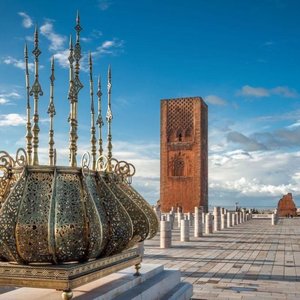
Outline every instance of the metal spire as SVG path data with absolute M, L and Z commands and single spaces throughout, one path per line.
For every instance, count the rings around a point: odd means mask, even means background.
M 33 96 L 34 100 L 34 107 L 33 124 L 34 122 L 33 129 L 33 165 L 37 165 L 39 164 L 38 155 L 38 148 L 39 140 L 38 135 L 40 130 L 38 124 L 39 120 L 38 107 L 39 96 L 40 96 L 44 95 L 39 82 L 39 76 L 38 72 L 39 62 L 38 58 L 41 53 L 41 52 L 38 46 L 38 30 L 36 25 L 35 27 L 34 40 L 34 44 L 35 46 L 33 51 L 32 52 L 35 58 L 35 63 L 34 61 L 35 69 L 35 80 L 33 84 L 30 92 L 30 96 Z
M 102 93 L 101 90 L 101 80 L 99 76 L 98 77 L 98 88 L 97 92 L 98 100 L 98 113 L 97 124 L 99 127 L 99 137 L 98 141 L 99 145 L 99 155 L 100 157 L 103 153 L 103 147 L 102 132 L 102 128 L 104 124 L 102 116 L 102 112 L 101 105 L 102 107 L 101 100 Z
M 108 126 L 108 134 L 107 138 L 108 144 L 108 171 L 111 172 L 112 170 L 111 160 L 112 158 L 112 139 L 111 128 L 111 124 L 113 117 L 111 109 L 111 90 L 112 86 L 111 81 L 111 67 L 109 64 L 108 71 L 108 82 L 107 86 L 108 96 L 108 105 L 106 117 L 107 122 Z
M 70 118 L 71 127 L 70 134 L 70 164 L 73 168 L 77 166 L 76 155 L 77 157 L 77 143 L 78 137 L 77 133 L 78 121 L 78 97 L 79 91 L 83 88 L 83 84 L 81 82 L 79 78 L 80 66 L 81 53 L 80 38 L 80 32 L 82 29 L 80 25 L 80 19 L 78 11 L 77 13 L 75 31 L 76 29 L 76 43 L 74 49 L 74 51 L 70 44 L 70 54 L 69 58 L 70 66 L 70 73 L 72 72 L 74 76 L 70 80 L 70 90 L 72 90 L 70 99 L 70 92 L 69 94 L 69 98 L 71 102 L 71 106 L 72 106 L 69 118 Z M 75 60 L 75 69 L 73 73 L 73 63 Z
M 68 98 L 70 102 L 70 111 L 68 120 L 70 124 L 69 148 L 70 151 L 69 156 L 70 166 L 72 167 L 76 167 L 77 163 L 76 162 L 76 131 L 75 126 L 76 128 L 75 111 L 75 103 L 76 93 L 74 85 L 74 71 L 73 66 L 74 60 L 73 47 L 72 36 L 70 36 L 69 49 L 70 53 L 68 58 L 69 62 L 69 89 Z
M 50 166 L 51 166 L 55 165 L 54 150 L 54 137 L 53 122 L 53 118 L 56 113 L 54 103 L 53 101 L 54 97 L 54 82 L 55 78 L 54 73 L 54 57 L 52 57 L 51 62 L 51 67 L 50 86 L 50 102 L 49 104 L 47 113 L 49 114 L 50 120 L 49 140 L 49 162 Z
M 96 135 L 95 120 L 94 101 L 94 94 L 93 83 L 92 64 L 92 57 L 90 52 L 89 57 L 89 61 L 90 81 L 90 89 L 91 109 L 91 130 L 90 128 L 91 136 L 91 141 L 90 139 L 91 144 L 91 148 L 92 164 L 92 170 L 95 171 L 96 169 Z
M 25 68 L 25 72 L 26 88 L 27 94 L 26 92 L 27 100 L 26 110 L 27 114 L 26 133 L 26 137 L 27 145 L 26 147 L 28 159 L 28 164 L 31 165 L 32 163 L 32 139 L 31 122 L 30 120 L 31 116 L 30 97 L 30 86 L 29 79 L 28 60 L 28 50 L 26 42 L 25 44 L 24 50 Z

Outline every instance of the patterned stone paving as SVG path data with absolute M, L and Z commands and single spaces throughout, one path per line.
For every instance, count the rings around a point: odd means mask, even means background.
M 271 219 L 254 219 L 200 238 L 193 238 L 193 227 L 190 228 L 190 242 L 179 242 L 179 229 L 172 230 L 172 248 L 166 249 L 159 249 L 159 235 L 153 239 L 145 242 L 145 263 L 152 263 L 163 264 L 168 268 L 179 268 L 182 273 L 182 279 L 193 284 L 194 292 L 193 299 L 300 299 L 300 218 L 280 219 L 276 226 L 271 226 Z

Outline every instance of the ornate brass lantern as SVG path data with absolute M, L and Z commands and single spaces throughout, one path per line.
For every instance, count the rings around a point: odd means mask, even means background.
M 99 261 L 105 265 L 105 258 L 111 265 L 111 257 L 114 258 L 113 271 L 118 269 L 118 263 L 124 267 L 126 259 L 132 264 L 139 264 L 142 255 L 135 250 L 126 250 L 148 238 L 152 238 L 158 230 L 158 220 L 151 207 L 130 184 L 135 171 L 134 165 L 123 161 L 119 161 L 112 157 L 112 143 L 111 124 L 112 120 L 111 99 L 111 69 L 108 70 L 108 108 L 106 118 L 108 126 L 108 156 L 103 155 L 102 139 L 101 92 L 100 78 L 98 81 L 98 114 L 96 123 L 99 128 L 99 150 L 97 159 L 92 63 L 92 56 L 89 56 L 91 108 L 91 155 L 87 152 L 82 158 L 81 167 L 77 167 L 77 108 L 79 92 L 83 87 L 79 77 L 81 53 L 79 34 L 81 30 L 79 15 L 76 16 L 76 42 L 74 48 L 71 37 L 69 59 L 70 67 L 69 90 L 70 112 L 68 120 L 70 124 L 69 166 L 56 166 L 56 155 L 54 139 L 53 119 L 55 115 L 54 98 L 54 59 L 51 60 L 50 97 L 48 112 L 50 118 L 49 141 L 49 165 L 39 165 L 38 153 L 39 139 L 39 126 L 38 101 L 43 92 L 39 82 L 38 65 L 39 49 L 37 28 L 34 35 L 35 78 L 31 90 L 29 83 L 28 60 L 28 51 L 25 45 L 25 67 L 27 98 L 26 150 L 19 148 L 15 159 L 5 151 L 0 151 L 0 257 L 2 261 L 15 262 L 22 265 L 21 269 L 4 262 L 0 263 L 0 283 L 30 286 L 42 286 L 34 283 L 34 275 L 20 275 L 34 268 L 42 268 L 51 273 L 56 267 L 65 266 L 65 272 L 71 272 L 66 262 L 76 262 L 80 266 L 87 263 L 91 269 L 90 273 L 99 272 L 99 263 L 90 264 L 92 260 Z M 12 270 L 10 281 L 5 280 L 9 271 L 3 278 L 1 268 Z M 30 96 L 33 96 L 34 103 L 33 126 L 30 119 L 31 115 Z M 51 276 L 47 275 L 48 284 L 43 287 L 58 288 L 51 280 Z M 68 280 L 69 285 L 58 287 L 68 292 L 72 286 Z M 80 279 L 73 287 L 80 285 Z M 96 279 L 90 275 L 89 280 Z M 82 275 L 78 270 L 78 278 Z M 17 270 L 24 270 L 20 274 Z M 86 278 L 81 282 L 87 282 Z M 28 276 L 32 279 L 27 281 Z

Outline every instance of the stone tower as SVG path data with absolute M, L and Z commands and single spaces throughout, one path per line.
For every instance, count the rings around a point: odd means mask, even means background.
M 171 207 L 182 207 L 184 212 L 193 212 L 195 206 L 203 206 L 205 212 L 208 208 L 208 144 L 207 140 L 208 132 L 208 107 L 201 97 L 190 97 L 185 98 L 161 100 L 161 136 L 160 197 L 161 209 L 164 213 L 170 211 Z

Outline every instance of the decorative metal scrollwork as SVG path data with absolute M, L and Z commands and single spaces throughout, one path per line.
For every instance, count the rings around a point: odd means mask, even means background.
M 108 166 L 108 160 L 107 156 L 103 155 L 100 155 L 98 159 L 97 160 L 96 165 L 97 171 L 102 172 L 106 171 Z
M 89 167 L 91 161 L 91 157 L 89 152 L 85 152 L 82 157 L 81 162 L 82 172 L 83 176 L 87 176 L 85 175 L 90 174 L 90 170 Z
M 10 181 L 13 175 L 12 170 L 14 165 L 14 161 L 12 157 L 6 152 L 1 150 L 0 155 L 0 200 L 1 204 L 4 202 L 7 195 L 10 189 Z
M 116 174 L 120 176 L 122 180 L 124 180 L 129 184 L 133 183 L 132 182 L 132 178 L 134 175 L 136 171 L 134 165 L 125 161 L 119 161 L 115 166 L 114 171 Z
M 0 151 L 0 180 L 6 180 L 10 178 L 12 174 L 12 170 L 15 164 L 15 162 L 13 158 L 5 151 Z
M 26 149 L 20 148 L 17 150 L 15 164 L 16 165 L 20 167 L 23 167 L 27 165 L 27 154 L 25 150 Z
M 129 164 L 125 161 L 119 161 L 115 166 L 114 170 L 116 174 L 123 176 L 126 176 L 130 170 L 129 168 Z

